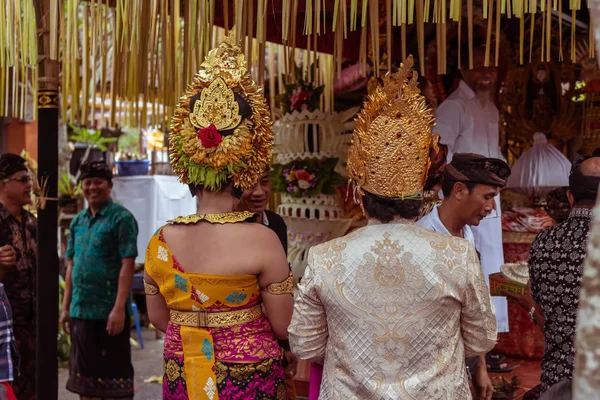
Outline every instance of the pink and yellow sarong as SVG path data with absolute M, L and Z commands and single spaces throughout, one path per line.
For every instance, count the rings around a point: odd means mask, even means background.
M 261 312 L 259 318 L 233 325 L 227 324 L 210 328 L 200 328 L 174 323 L 173 318 L 168 327 L 164 345 L 164 366 L 163 399 L 184 400 L 216 399 L 221 398 L 252 399 L 256 398 L 284 400 L 286 396 L 281 351 L 266 317 Z M 152 237 L 146 252 L 146 272 L 156 283 L 169 309 L 184 312 L 222 313 L 226 312 L 249 313 L 261 304 L 260 291 L 256 275 L 237 275 L 233 276 L 186 273 L 179 264 L 164 241 L 161 229 Z

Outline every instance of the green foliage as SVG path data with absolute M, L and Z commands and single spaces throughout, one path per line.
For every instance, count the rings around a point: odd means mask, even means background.
M 62 328 L 59 323 L 59 330 L 57 339 L 58 361 L 59 365 L 63 365 L 67 364 L 69 360 L 71 343 L 70 337 Z M 62 309 L 62 302 L 66 285 L 64 279 L 59 274 L 59 298 L 58 311 L 59 319 Z
M 67 173 L 63 173 L 60 177 L 58 184 L 58 193 L 60 197 L 77 198 L 82 196 L 81 183 L 74 183 L 74 179 L 71 175 Z
M 85 144 L 89 148 L 96 147 L 103 152 L 107 150 L 107 144 L 115 142 L 118 139 L 114 138 L 110 138 L 102 137 L 100 130 L 91 130 L 84 128 L 78 128 L 71 124 L 68 126 L 73 130 L 74 134 L 70 138 L 70 140 L 81 143 Z

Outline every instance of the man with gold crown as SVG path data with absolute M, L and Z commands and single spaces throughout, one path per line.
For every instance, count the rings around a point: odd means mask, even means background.
M 417 73 L 412 70 L 413 60 L 410 56 L 396 73 L 386 75 L 383 86 L 370 95 L 357 119 L 348 157 L 347 169 L 354 186 L 354 195 L 370 223 L 348 235 L 311 248 L 305 274 L 299 286 L 289 332 L 292 351 L 301 359 L 325 363 L 319 399 L 347 398 L 398 399 L 461 399 L 471 399 L 464 357 L 486 353 L 494 347 L 497 336 L 495 316 L 487 286 L 473 245 L 466 240 L 433 232 L 417 226 L 412 221 L 418 216 L 429 165 L 430 148 L 437 146 L 437 135 L 432 136 L 433 116 L 417 86 Z
M 267 168 L 271 158 L 272 126 L 270 114 L 261 90 L 251 78 L 243 55 L 232 34 L 215 49 L 210 51 L 200 70 L 178 104 L 171 126 L 170 160 L 174 171 L 198 198 L 198 214 L 177 218 L 156 232 L 147 247 L 144 281 L 150 320 L 160 330 L 165 332 L 163 398 L 169 400 L 263 399 L 284 400 L 286 395 L 282 354 L 284 349 L 289 349 L 287 330 L 293 310 L 293 281 L 284 250 L 276 234 L 266 226 L 254 222 L 258 215 L 247 211 L 235 211 L 243 191 L 252 188 Z

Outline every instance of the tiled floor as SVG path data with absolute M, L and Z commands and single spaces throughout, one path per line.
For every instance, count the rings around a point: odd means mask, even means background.
M 490 377 L 499 376 L 503 376 L 509 381 L 513 376 L 517 376 L 521 382 L 521 388 L 517 393 L 515 400 L 521 400 L 524 393 L 539 384 L 540 374 L 541 370 L 540 361 L 507 358 L 505 362 L 510 365 L 517 365 L 517 368 L 510 372 L 506 373 L 490 373 Z M 306 396 L 308 389 L 309 369 L 309 364 L 301 361 L 298 367 L 298 372 L 295 379 L 297 392 L 299 396 Z

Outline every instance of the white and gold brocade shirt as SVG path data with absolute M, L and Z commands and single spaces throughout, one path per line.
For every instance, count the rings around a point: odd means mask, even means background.
M 306 271 L 296 294 L 294 314 L 288 331 L 292 352 L 301 359 L 325 363 L 319 399 L 414 399 L 418 400 L 441 399 L 471 399 L 464 361 L 464 357 L 486 353 L 494 347 L 497 337 L 496 320 L 488 289 L 472 244 L 465 240 L 433 232 L 405 221 L 370 225 L 345 236 L 311 248 Z

